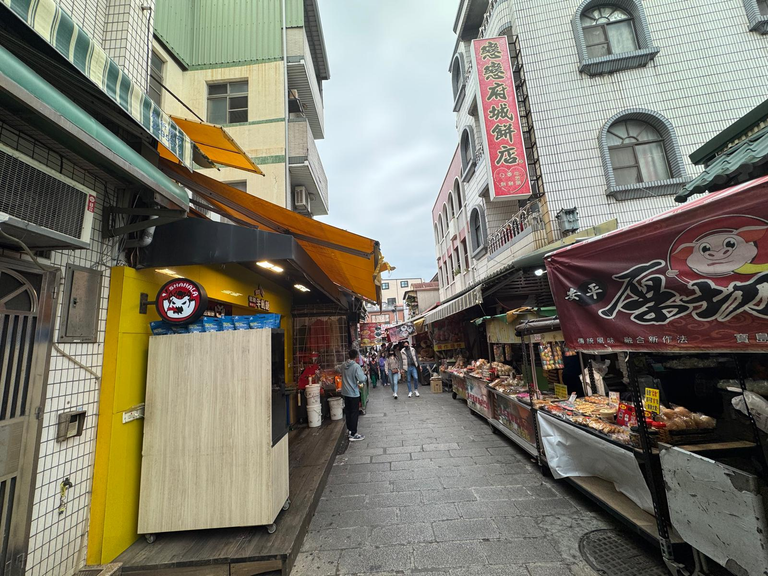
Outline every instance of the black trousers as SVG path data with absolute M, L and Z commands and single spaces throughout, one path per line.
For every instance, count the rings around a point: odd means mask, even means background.
M 352 397 L 344 396 L 345 411 L 346 417 L 346 425 L 348 430 L 351 435 L 357 434 L 358 423 L 360 407 L 360 397 Z

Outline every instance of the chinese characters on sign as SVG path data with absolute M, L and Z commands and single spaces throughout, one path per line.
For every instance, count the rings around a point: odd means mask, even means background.
M 547 258 L 549 277 L 567 345 L 580 350 L 674 351 L 691 350 L 712 350 L 727 351 L 768 350 L 768 210 L 764 201 L 768 183 L 767 177 L 750 187 L 746 185 L 712 194 L 683 208 L 674 209 L 660 216 L 583 244 L 559 250 Z
M 485 156 L 491 177 L 489 187 L 491 200 L 506 199 L 521 199 L 530 196 L 532 192 L 529 179 L 526 155 L 509 53 L 508 39 L 504 37 L 485 39 L 472 41 L 475 66 L 478 76 L 478 109 L 482 111 L 481 124 L 484 144 L 487 152 Z

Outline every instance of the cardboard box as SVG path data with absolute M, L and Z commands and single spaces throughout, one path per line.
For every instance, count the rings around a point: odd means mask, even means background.
M 431 389 L 432 393 L 442 393 L 443 389 L 442 378 L 438 377 L 432 377 L 430 380 Z

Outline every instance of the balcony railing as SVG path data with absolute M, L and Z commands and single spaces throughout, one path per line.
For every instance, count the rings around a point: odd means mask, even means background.
M 543 220 L 539 204 L 536 202 L 532 202 L 523 208 L 501 226 L 488 236 L 488 251 L 491 256 L 503 250 L 511 248 L 513 245 L 520 244 L 517 248 L 520 252 L 531 251 L 542 247 L 547 244 L 547 234 L 545 224 Z M 527 240 L 524 244 L 520 243 Z
M 324 138 L 324 107 L 322 89 L 316 75 L 310 47 L 304 28 L 289 28 L 287 32 L 288 54 L 288 89 L 297 91 L 313 133 L 314 138 L 320 139 Z
M 489 0 L 489 4 L 483 18 L 483 22 L 479 30 L 478 38 L 485 38 L 486 33 L 489 25 L 493 16 L 495 8 L 500 4 L 507 0 Z
M 328 214 L 329 205 L 327 177 L 317 148 L 309 122 L 304 119 L 292 118 L 289 124 L 289 146 L 290 150 L 289 163 L 292 186 L 303 185 L 314 198 L 311 205 L 311 211 L 315 216 Z

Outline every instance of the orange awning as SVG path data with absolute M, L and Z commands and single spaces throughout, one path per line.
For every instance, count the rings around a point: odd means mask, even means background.
M 381 258 L 377 242 L 373 240 L 312 219 L 236 189 L 199 173 L 191 173 L 181 166 L 168 160 L 161 160 L 160 167 L 168 175 L 184 186 L 205 197 L 210 204 L 238 221 L 255 226 L 264 230 L 292 235 L 335 284 L 369 301 L 378 302 L 380 297 L 378 264 Z
M 254 173 L 264 176 L 263 172 L 258 167 L 222 127 L 172 116 L 174 121 L 213 163 Z M 168 149 L 161 144 L 157 144 L 160 156 L 173 162 L 178 162 Z

